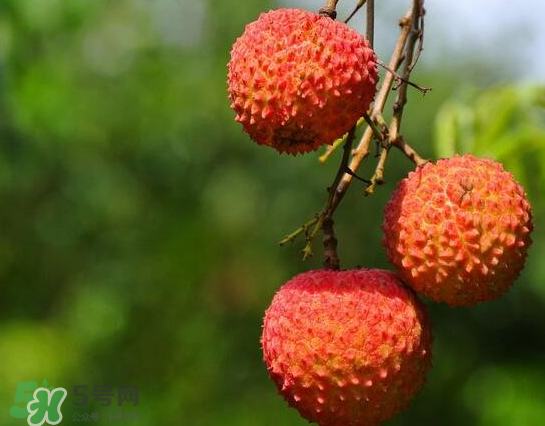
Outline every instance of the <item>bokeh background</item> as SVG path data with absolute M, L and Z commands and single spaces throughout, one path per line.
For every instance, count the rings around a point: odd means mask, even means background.
M 294 5 L 316 10 L 322 5 L 319 1 L 109 0 L 4 0 L 0 1 L 0 369 L 0 424 L 10 426 L 26 424 L 9 416 L 18 381 L 30 381 L 68 388 L 69 395 L 62 409 L 68 424 L 73 413 L 138 411 L 143 425 L 299 426 L 307 423 L 278 396 L 262 362 L 259 341 L 263 313 L 278 287 L 296 273 L 320 266 L 320 254 L 303 264 L 300 259 L 301 241 L 280 249 L 276 242 L 320 209 L 339 160 L 338 152 L 324 167 L 317 162 L 318 153 L 293 158 L 253 144 L 234 121 L 226 97 L 226 65 L 231 44 L 260 12 L 279 6 Z M 460 1 L 455 3 L 427 1 L 426 51 L 412 79 L 433 89 L 425 98 L 411 89 L 402 132 L 423 155 L 432 158 L 466 152 L 500 159 L 526 187 L 535 213 L 534 243 L 525 270 L 511 291 L 501 299 L 469 309 L 454 309 L 429 303 L 435 333 L 434 364 L 426 387 L 410 407 L 387 425 L 537 426 L 545 421 L 545 103 L 542 19 L 545 7 L 541 1 Z M 335 215 L 343 267 L 389 267 L 380 242 L 382 209 L 395 184 L 414 166 L 394 150 L 386 167 L 386 184 L 367 199 L 356 182 Z M 91 398 L 88 407 L 73 407 L 73 385 L 105 385 L 139 385 L 139 407 L 101 407 Z M 396 21 L 408 4 L 405 0 L 377 1 L 377 52 L 386 61 L 398 31 Z M 340 1 L 339 17 L 345 17 L 355 1 Z M 370 159 L 359 173 L 370 176 L 374 161 Z M 363 13 L 351 25 L 363 30 Z

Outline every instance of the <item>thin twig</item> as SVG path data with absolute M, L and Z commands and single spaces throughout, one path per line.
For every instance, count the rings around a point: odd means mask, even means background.
M 413 7 L 412 6 L 399 23 L 401 30 L 389 63 L 390 69 L 397 69 L 400 63 L 405 45 L 409 34 Z M 369 148 L 373 134 L 372 128 L 367 128 L 362 137 L 358 145 L 354 150 L 352 158 L 349 165 L 350 171 L 351 169 L 355 174 L 362 161 L 369 154 Z M 391 74 L 386 74 L 376 97 L 371 115 L 372 119 L 383 111 L 395 77 Z M 346 173 L 338 184 L 333 202 L 334 209 L 336 208 L 344 196 L 353 178 L 351 174 Z
M 358 180 L 366 184 L 366 185 L 370 185 L 371 183 L 371 181 L 367 179 L 365 179 L 359 176 L 355 173 L 348 167 L 347 167 L 345 171 L 345 173 L 347 173 L 351 175 Z
M 323 224 L 324 217 L 323 213 L 320 213 L 311 233 L 306 237 L 306 244 L 302 251 L 303 255 L 303 260 L 313 256 L 312 244 L 318 232 L 322 227 L 322 222 Z
M 367 0 L 366 21 L 366 37 L 368 41 L 371 48 L 375 47 L 374 46 L 374 32 L 375 10 L 375 5 L 374 0 Z
M 377 60 L 377 64 L 383 68 L 387 71 L 393 74 L 395 79 L 399 86 L 401 83 L 405 83 L 413 87 L 418 90 L 423 94 L 421 95 L 426 95 L 427 92 L 432 90 L 432 87 L 422 86 L 405 79 L 401 76 L 394 70 L 390 68 L 380 60 Z
M 327 230 L 332 232 L 330 236 L 334 239 L 333 226 L 332 222 L 327 224 L 326 229 L 323 228 L 324 219 L 325 220 L 331 219 L 334 211 L 332 208 L 332 204 L 335 193 L 335 190 L 343 176 L 348 165 L 352 148 L 356 126 L 353 126 L 348 133 L 344 147 L 341 162 L 334 180 L 332 184 L 329 188 L 329 196 L 323 211 L 318 216 L 318 220 L 315 224 L 311 233 L 307 238 L 307 243 L 303 251 L 303 260 L 304 260 L 313 254 L 312 247 L 313 241 L 320 227 L 324 230 L 325 235 Z M 329 254 L 331 257 L 333 248 L 331 245 L 326 248 L 330 250 Z M 324 244 L 327 242 L 324 238 Z
M 346 139 L 347 138 L 343 137 L 336 140 L 335 140 L 333 144 L 327 146 L 325 151 L 322 155 L 318 157 L 318 159 L 321 164 L 325 164 L 333 153 L 345 142 Z
M 385 134 L 378 128 L 373 120 L 366 112 L 363 117 L 366 122 L 373 132 L 374 135 L 376 139 L 380 142 L 382 142 L 385 138 Z
M 415 55 L 412 62 L 410 66 L 410 70 L 412 71 L 416 65 L 420 57 L 423 50 L 425 20 L 424 19 L 425 15 L 424 0 L 419 0 L 419 21 L 418 25 L 419 27 L 418 38 L 418 42 Z
M 356 6 L 344 22 L 344 23 L 348 23 L 351 19 L 360 9 L 366 2 L 366 0 L 359 0 L 358 4 Z
M 365 191 L 365 195 L 369 195 L 373 194 L 376 185 L 380 185 L 384 183 L 384 170 L 385 164 L 389 151 L 391 145 L 387 144 L 381 148 L 379 159 L 374 174 L 371 179 L 370 183 L 367 187 Z
M 419 35 L 420 16 L 421 10 L 422 0 L 413 0 L 412 16 L 410 22 L 410 30 L 405 50 L 405 54 L 404 69 L 402 75 L 403 82 L 399 88 L 396 99 L 393 105 L 393 114 L 389 129 L 389 139 L 391 143 L 398 138 L 400 128 L 405 105 L 407 101 L 407 93 L 408 83 L 412 69 L 411 68 L 415 52 L 415 48 Z
M 303 233 L 307 233 L 310 228 L 311 227 L 318 221 L 318 217 L 316 217 L 308 221 L 296 230 L 281 240 L 278 244 L 281 246 L 294 241 L 299 234 Z
M 384 166 L 391 146 L 397 146 L 404 152 L 406 151 L 411 154 L 406 143 L 400 143 L 401 138 L 399 133 L 403 114 L 407 99 L 407 89 L 410 84 L 409 79 L 412 69 L 413 60 L 418 39 L 420 35 L 420 27 L 421 21 L 420 17 L 421 11 L 421 0 L 414 0 L 413 5 L 410 23 L 410 31 L 405 48 L 405 57 L 403 74 L 400 78 L 402 82 L 399 87 L 396 99 L 393 105 L 393 116 L 388 131 L 388 140 L 382 147 L 380 154 L 380 158 L 373 176 L 371 179 L 371 184 L 366 189 L 366 195 L 373 194 L 376 184 L 383 184 Z M 421 160 L 412 147 L 412 158 L 415 163 Z
M 424 164 L 428 161 L 420 156 L 405 140 L 404 138 L 400 136 L 396 140 L 393 145 L 406 155 L 416 166 L 420 166 Z

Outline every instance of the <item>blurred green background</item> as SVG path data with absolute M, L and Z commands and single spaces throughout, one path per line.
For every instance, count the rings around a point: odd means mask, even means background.
M 335 171 L 339 153 L 323 167 L 316 161 L 320 152 L 295 159 L 253 144 L 234 121 L 226 96 L 226 67 L 232 42 L 259 13 L 280 5 L 271 1 L 153 0 L 4 0 L 0 1 L 0 331 L 0 424 L 10 426 L 26 423 L 9 415 L 18 381 L 30 381 L 68 388 L 69 395 L 62 409 L 67 424 L 74 413 L 139 412 L 142 425 L 298 426 L 307 423 L 278 396 L 262 362 L 259 343 L 262 315 L 278 287 L 296 273 L 321 266 L 320 254 L 303 264 L 300 260 L 301 241 L 282 249 L 275 243 L 319 210 Z M 429 304 L 435 333 L 434 364 L 426 387 L 409 408 L 388 425 L 423 425 L 536 426 L 545 422 L 545 160 L 545 88 L 518 81 L 522 65 L 501 58 L 510 49 L 507 42 L 484 55 L 451 56 L 431 51 L 412 78 L 434 90 L 423 98 L 412 90 L 403 125 L 403 135 L 429 159 L 465 152 L 497 158 L 526 186 L 535 214 L 534 244 L 523 274 L 506 297 L 467 310 Z M 368 199 L 356 182 L 335 215 L 343 267 L 389 267 L 380 242 L 382 209 L 396 182 L 413 167 L 398 151 L 393 151 L 386 169 L 386 184 Z M 139 407 L 102 407 L 91 398 L 88 407 L 73 406 L 73 385 L 104 385 L 139 385 Z M 382 57 L 386 61 L 399 14 L 381 3 L 377 12 L 384 23 Z M 361 175 L 371 175 L 373 159 L 360 170 Z M 307 1 L 303 5 L 317 9 L 322 3 Z

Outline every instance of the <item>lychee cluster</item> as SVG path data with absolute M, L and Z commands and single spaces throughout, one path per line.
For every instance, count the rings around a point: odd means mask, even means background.
M 347 132 L 367 110 L 374 97 L 378 75 L 375 54 L 361 35 L 344 24 L 323 16 L 299 9 L 278 9 L 261 15 L 256 21 L 248 24 L 242 36 L 234 43 L 228 68 L 228 89 L 231 106 L 237 114 L 236 119 L 253 140 L 260 144 L 270 146 L 281 152 L 295 154 L 314 150 L 323 144 L 330 144 Z
M 372 269 L 335 271 L 329 270 L 312 271 L 296 276 L 280 288 L 266 312 L 261 339 L 265 364 L 281 395 L 305 418 L 322 426 L 375 426 L 391 418 L 406 406 L 424 385 L 425 375 L 431 365 L 431 331 L 424 307 L 416 293 L 453 306 L 467 306 L 496 298 L 508 290 L 523 269 L 533 230 L 531 208 L 524 191 L 511 174 L 495 161 L 463 155 L 420 166 L 399 184 L 385 208 L 383 243 L 388 257 L 398 273 Z M 279 9 L 261 15 L 234 44 L 228 68 L 229 98 L 245 131 L 259 144 L 271 146 L 280 152 L 295 154 L 314 150 L 323 144 L 330 144 L 349 130 L 367 110 L 373 99 L 378 78 L 375 55 L 365 39 L 345 25 L 329 18 L 298 9 Z
M 501 165 L 493 160 L 464 155 L 425 164 L 401 181 L 386 206 L 383 226 L 385 251 L 400 275 L 381 270 L 311 271 L 297 276 L 284 285 L 275 296 L 265 315 L 262 342 L 265 364 L 280 393 L 305 418 L 322 426 L 373 426 L 391 418 L 408 404 L 424 384 L 425 374 L 431 365 L 431 332 L 424 308 L 412 290 L 452 306 L 469 305 L 498 297 L 509 288 L 522 270 L 531 241 L 532 219 L 530 205 L 522 188 Z
M 431 360 L 431 335 L 424 307 L 393 273 L 380 270 L 363 270 L 341 271 L 319 270 L 298 275 L 283 286 L 275 296 L 265 315 L 262 342 L 264 358 L 271 377 L 288 403 L 298 409 L 302 416 L 323 426 L 367 426 L 376 425 L 390 418 L 407 405 L 424 384 L 425 373 L 429 369 Z

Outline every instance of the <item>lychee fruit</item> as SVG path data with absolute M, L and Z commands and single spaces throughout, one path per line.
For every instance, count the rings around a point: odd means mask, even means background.
M 389 259 L 397 268 L 402 279 L 416 291 L 436 301 L 444 302 L 452 306 L 466 306 L 495 298 L 508 290 L 523 268 L 531 241 L 532 219 L 531 208 L 524 190 L 515 180 L 512 174 L 504 170 L 501 164 L 490 159 L 477 158 L 471 155 L 463 155 L 426 164 L 418 168 L 399 184 L 385 208 L 385 218 L 383 224 L 384 237 L 383 242 Z
M 237 114 L 236 119 L 253 140 L 260 144 L 270 146 L 281 152 L 296 154 L 314 150 L 323 144 L 330 144 L 347 132 L 367 110 L 374 97 L 378 75 L 375 54 L 361 35 L 344 24 L 323 16 L 299 9 L 278 9 L 260 15 L 256 21 L 247 25 L 243 34 L 234 43 L 228 68 L 228 89 L 231 106 Z
M 264 357 L 270 376 L 289 405 L 297 409 L 303 417 L 322 426 L 373 426 L 389 419 L 405 407 L 423 386 L 426 372 L 431 367 L 431 333 L 424 307 L 409 288 L 404 286 L 394 273 L 381 270 L 362 270 L 341 271 L 321 270 L 306 272 L 295 277 L 281 287 L 265 314 L 262 341 Z

